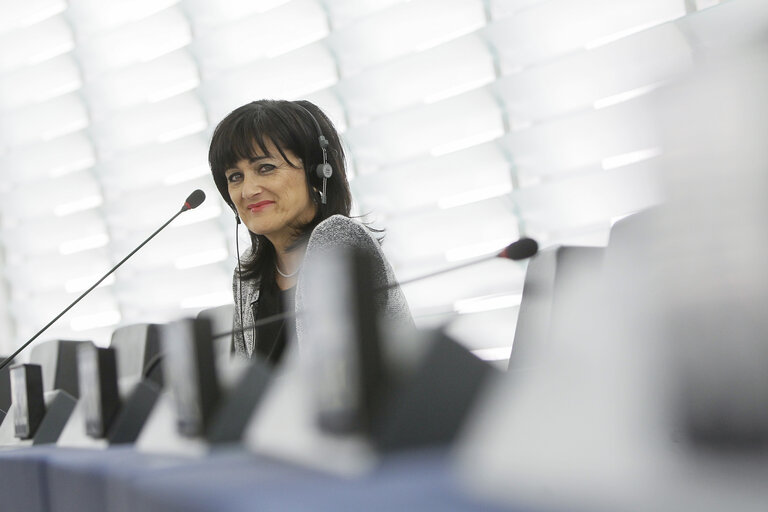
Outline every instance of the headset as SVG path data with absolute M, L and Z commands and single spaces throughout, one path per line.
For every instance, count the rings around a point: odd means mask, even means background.
M 320 125 L 314 115 L 306 108 L 297 102 L 291 102 L 305 112 L 311 119 L 316 128 L 318 136 L 318 142 L 322 152 L 323 162 L 317 165 L 315 172 L 317 177 L 323 180 L 323 189 L 320 193 L 322 205 L 327 203 L 326 186 L 327 180 L 332 176 L 333 172 L 332 166 L 328 163 L 327 156 L 327 148 L 329 144 L 328 140 L 323 135 Z

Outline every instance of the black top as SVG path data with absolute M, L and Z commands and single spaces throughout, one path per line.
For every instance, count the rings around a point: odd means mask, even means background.
M 272 365 L 277 365 L 281 360 L 290 332 L 291 336 L 295 336 L 295 321 L 292 317 L 278 321 L 272 322 L 256 328 L 255 336 L 256 344 L 254 350 L 254 355 Z M 253 314 L 256 322 L 267 317 L 287 311 L 291 312 L 295 310 L 295 287 L 284 290 L 280 290 L 274 279 L 262 280 L 260 288 L 259 301 L 253 305 Z

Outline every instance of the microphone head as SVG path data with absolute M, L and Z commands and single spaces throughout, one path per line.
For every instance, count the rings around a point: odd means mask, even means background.
M 182 208 L 182 211 L 193 209 L 199 206 L 205 199 L 205 194 L 202 190 L 198 189 L 190 194 L 186 200 Z
M 515 260 L 520 260 L 529 258 L 535 255 L 538 251 L 538 243 L 534 240 L 530 238 L 522 238 L 509 245 L 497 255 L 498 257 Z

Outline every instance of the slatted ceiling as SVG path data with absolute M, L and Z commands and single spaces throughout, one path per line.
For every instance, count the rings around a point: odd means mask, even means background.
M 485 14 L 482 0 L 418 0 L 398 4 L 365 17 L 335 32 L 328 38 L 328 42 L 335 52 L 343 77 L 351 76 L 372 67 L 415 51 L 420 51 L 456 38 L 471 32 L 485 24 Z M 422 22 L 428 19 L 429 23 Z
M 310 44 L 326 37 L 330 32 L 322 5 L 317 0 L 295 0 L 263 13 L 256 13 L 218 27 L 209 31 L 194 42 L 193 48 L 205 79 L 214 79 L 223 72 L 259 60 L 273 58 Z
M 595 224 L 603 220 L 631 213 L 660 203 L 663 199 L 658 180 L 659 163 L 653 159 L 611 171 L 602 171 L 517 190 L 512 193 L 512 197 L 522 213 L 526 226 L 532 229 L 548 231 Z
M 211 174 L 207 162 L 209 136 L 201 132 L 163 143 L 157 142 L 117 152 L 106 159 L 102 158 L 98 171 L 111 202 L 112 199 L 133 192 L 141 194 L 144 190 L 153 186 L 174 186 L 193 181 L 200 182 L 200 178 L 206 178 Z M 182 196 L 185 188 L 179 186 L 179 192 Z
M 516 14 L 493 23 L 486 30 L 487 35 L 498 52 L 500 69 L 504 75 L 534 64 L 553 59 L 583 48 L 607 42 L 612 38 L 620 39 L 622 32 L 626 35 L 643 27 L 648 27 L 683 16 L 685 12 L 684 2 L 661 0 L 627 0 L 620 2 L 609 0 L 549 0 L 537 4 Z
M 201 296 L 219 291 L 228 291 L 231 295 L 231 289 L 223 290 L 215 284 L 222 281 L 231 279 L 231 272 L 224 269 L 222 265 L 208 265 L 208 266 L 177 270 L 171 273 L 166 269 L 158 269 L 136 272 L 131 280 L 120 288 L 117 294 L 126 306 L 147 315 L 152 315 L 152 309 L 170 310 L 174 308 L 178 309 L 180 300 L 185 297 Z M 146 292 L 147 287 L 153 288 L 153 293 L 148 296 Z
M 293 51 L 278 58 L 255 61 L 222 74 L 216 78 L 206 81 L 201 88 L 211 118 L 219 120 L 235 108 L 247 102 L 260 98 L 296 98 L 305 96 L 335 84 L 338 79 L 337 72 L 333 56 L 324 43 L 316 43 Z
M 456 249 L 483 245 L 492 242 L 492 246 L 478 254 L 491 253 L 496 249 L 500 249 L 517 238 L 518 234 L 517 219 L 511 214 L 508 202 L 502 199 L 496 198 L 448 209 L 433 209 L 406 216 L 390 216 L 388 220 L 386 241 L 388 253 L 400 265 L 411 260 L 418 261 L 429 258 L 438 265 L 446 260 L 446 253 Z M 483 223 L 469 222 L 482 217 Z M 419 238 L 414 238 L 410 233 L 419 233 Z
M 345 100 L 343 104 L 341 96 L 337 91 L 335 83 L 332 86 L 317 90 L 307 94 L 303 98 L 318 105 L 331 120 L 339 133 L 342 134 L 342 144 L 345 144 L 345 150 L 349 154 L 343 135 L 347 130 L 348 126 L 348 117 Z M 354 162 L 348 162 L 350 167 L 354 167 Z M 353 172 L 350 176 L 355 176 Z
M 351 121 L 355 124 L 364 124 L 379 116 L 426 102 L 435 102 L 494 81 L 496 77 L 492 57 L 487 45 L 479 36 L 472 34 L 424 51 L 407 55 L 401 59 L 387 62 L 366 72 L 354 75 L 339 82 L 335 89 L 343 98 Z M 429 69 L 431 73 L 424 75 L 423 69 Z
M 68 304 L 82 293 L 68 293 L 62 288 L 57 291 L 48 290 L 40 293 L 22 294 L 12 289 L 12 312 L 17 321 L 17 328 L 24 330 L 24 335 L 27 339 L 49 321 L 63 309 L 64 305 Z M 111 285 L 96 289 L 81 301 L 82 306 L 72 310 L 75 316 L 83 316 L 90 313 L 100 313 L 106 311 L 114 310 L 117 306 Z M 62 319 L 62 327 L 66 327 L 68 322 L 66 319 Z
M 126 264 L 126 268 L 133 270 L 149 271 L 162 267 L 171 270 L 174 265 L 174 261 L 182 257 L 207 251 L 225 246 L 225 238 L 217 222 L 206 221 L 191 225 L 178 227 L 163 233 L 163 237 L 158 237 L 149 244 Z M 114 238 L 114 260 L 119 260 L 118 256 L 127 254 L 147 236 L 139 232 Z
M 0 83 L 0 109 L 8 110 L 25 106 L 68 92 L 79 89 L 81 85 L 79 70 L 76 62 L 71 55 L 62 55 L 42 63 L 37 66 L 18 69 L 7 73 Z
M 357 127 L 350 127 L 346 134 L 347 141 L 356 157 L 358 167 L 361 173 L 373 172 L 384 166 L 431 154 L 445 153 L 459 149 L 465 144 L 469 146 L 478 144 L 502 135 L 504 130 L 497 103 L 494 97 L 485 90 L 476 90 L 437 103 L 424 105 L 383 116 L 368 124 Z M 411 127 L 408 131 L 402 130 L 403 125 Z
M 47 252 L 59 253 L 62 245 L 72 240 L 82 239 L 106 233 L 104 219 L 99 212 L 92 210 L 76 213 L 66 217 L 40 217 L 27 219 L 25 223 L 5 230 L 3 238 L 6 245 L 6 252 L 12 251 L 24 254 L 39 254 Z M 39 236 L 29 237 L 29 233 L 35 233 Z
M 192 35 L 188 20 L 182 9 L 178 6 L 173 6 L 137 21 L 130 22 L 111 30 L 100 31 L 90 35 L 79 42 L 76 52 L 80 61 L 86 81 L 104 72 L 122 67 L 149 61 L 188 45 L 192 39 Z M 78 26 L 76 20 L 73 25 Z
M 74 35 L 63 15 L 58 15 L 38 23 L 9 30 L 0 34 L 0 73 L 4 73 L 24 67 L 39 64 L 51 58 L 70 52 L 75 46 Z
M 70 292 L 79 285 L 78 280 L 85 277 L 90 277 L 90 282 L 81 289 L 84 290 L 100 276 L 94 269 L 109 268 L 110 259 L 107 248 L 101 248 L 81 253 L 69 255 L 64 255 L 58 259 L 55 266 L 50 265 L 50 255 L 46 254 L 38 255 L 16 255 L 7 254 L 6 263 L 8 271 L 7 278 L 12 288 L 23 289 L 30 286 L 42 292 L 52 290 L 60 292 L 69 283 Z
M 517 125 L 539 121 L 583 109 L 590 109 L 602 102 L 621 99 L 621 94 L 641 94 L 645 90 L 658 86 L 681 75 L 691 68 L 693 61 L 689 44 L 675 25 L 663 25 L 656 28 L 630 36 L 615 43 L 590 50 L 581 51 L 559 60 L 531 68 L 524 73 L 517 73 L 502 78 L 494 84 L 494 89 L 503 100 L 512 123 Z
M 90 139 L 84 131 L 78 131 L 46 141 L 35 140 L 28 143 L 8 148 L 5 154 L 0 153 L 0 173 L 4 177 L 0 187 L 11 183 L 21 183 L 33 181 L 50 177 L 54 178 L 89 168 L 93 165 L 96 160 L 95 150 Z
M 405 290 L 409 298 L 413 298 L 418 305 L 418 309 L 427 310 L 431 309 L 452 308 L 454 303 L 471 296 L 486 296 L 496 294 L 507 293 L 511 290 L 522 289 L 525 273 L 525 265 L 505 260 L 496 259 L 477 264 L 475 267 L 468 267 L 458 270 L 453 273 L 447 273 L 433 277 L 427 280 L 418 281 L 405 285 Z M 468 293 L 464 286 L 456 286 L 457 281 L 462 282 L 466 286 L 471 286 L 471 293 Z M 440 294 L 433 293 L 435 289 L 441 290 Z M 423 271 L 414 275 L 423 275 Z M 386 249 L 387 242 L 383 245 Z M 408 275 L 403 277 L 408 280 Z
M 675 24 L 686 36 L 692 46 L 700 50 L 717 50 L 725 48 L 736 48 L 742 45 L 758 42 L 763 40 L 764 29 L 768 13 L 756 7 L 754 2 L 744 2 L 744 7 L 727 5 L 731 3 L 742 3 L 731 0 L 720 0 L 724 5 L 713 11 L 705 11 L 698 13 L 693 13 Z
M 196 34 L 200 36 L 207 36 L 208 32 L 216 30 L 220 27 L 246 19 L 260 13 L 268 14 L 274 10 L 290 2 L 290 0 L 221 0 L 213 3 L 208 0 L 184 0 L 185 10 L 194 28 Z
M 155 186 L 142 190 L 127 191 L 104 204 L 104 209 L 117 236 L 130 235 L 137 243 L 143 238 L 151 233 L 161 223 L 179 210 L 186 198 L 193 189 L 200 188 L 205 192 L 207 199 L 198 208 L 184 213 L 182 217 L 196 216 L 197 212 L 216 211 L 221 207 L 221 203 L 212 200 L 217 198 L 218 192 L 209 176 L 205 176 L 196 180 L 168 186 Z M 184 225 L 183 219 L 179 218 L 172 226 Z
M 67 4 L 65 0 L 31 0 L 24 2 L 19 2 L 12 0 L 3 0 L 0 4 L 4 17 L 0 18 L 0 33 L 38 23 L 67 9 Z
M 143 104 L 130 109 L 122 110 L 109 117 L 94 123 L 91 133 L 98 149 L 108 153 L 154 143 L 164 143 L 202 131 L 206 128 L 208 123 L 204 106 L 195 92 L 188 92 L 159 102 Z
M 103 73 L 86 84 L 83 91 L 89 97 L 89 109 L 94 120 L 109 116 L 112 111 L 128 108 L 150 102 L 157 102 L 195 88 L 199 85 L 197 64 L 191 54 L 184 48 L 150 61 L 136 64 Z
M 360 197 L 362 210 L 375 212 L 375 216 L 408 215 L 413 210 L 444 208 L 478 200 L 484 190 L 486 196 L 493 196 L 497 189 L 498 195 L 510 191 L 512 187 L 508 160 L 497 143 L 488 143 L 437 157 L 431 156 L 383 168 L 379 171 L 360 176 L 351 183 L 355 196 Z M 488 187 L 496 189 L 492 194 Z
M 0 135 L 7 146 L 18 146 L 53 139 L 82 129 L 88 126 L 89 120 L 86 107 L 81 98 L 75 93 L 70 93 L 53 99 L 6 111 L 0 121 Z
M 661 151 L 661 144 L 654 118 L 647 102 L 637 100 L 598 110 L 588 110 L 575 115 L 556 119 L 538 124 L 527 130 L 511 133 L 503 138 L 502 144 L 512 154 L 518 175 L 522 178 L 567 176 L 571 172 L 581 173 L 588 169 L 598 170 L 604 167 L 610 168 L 620 163 L 620 157 L 644 159 L 654 156 Z M 633 123 L 627 123 L 626 119 L 632 119 Z M 549 151 L 556 146 L 557 151 Z
M 94 175 L 88 170 L 83 170 L 66 177 L 54 178 L 49 178 L 45 180 L 27 182 L 17 187 L 14 194 L 10 194 L 3 200 L 5 203 L 2 208 L 3 214 L 14 220 L 19 220 L 54 216 L 61 217 L 81 209 L 98 206 L 101 200 L 100 187 Z M 29 197 L 36 197 L 36 202 L 29 201 Z
M 503 19 L 517 14 L 522 10 L 550 0 L 490 0 L 487 2 L 489 11 L 493 20 Z
M 330 19 L 335 30 L 339 30 L 358 21 L 363 18 L 410 0 L 324 0 L 324 4 Z
M 133 22 L 141 21 L 182 2 L 178 0 L 136 0 L 126 1 L 104 0 L 68 0 L 68 13 L 79 34 L 87 37 L 98 33 L 111 32 Z

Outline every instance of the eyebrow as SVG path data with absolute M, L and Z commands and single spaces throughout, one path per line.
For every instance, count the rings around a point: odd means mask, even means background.
M 274 159 L 274 157 L 269 155 L 263 155 L 259 156 L 256 156 L 248 158 L 249 163 L 254 163 L 261 160 L 268 159 Z M 225 174 L 228 172 L 234 172 L 239 170 L 239 169 L 235 167 L 231 167 L 224 170 Z

